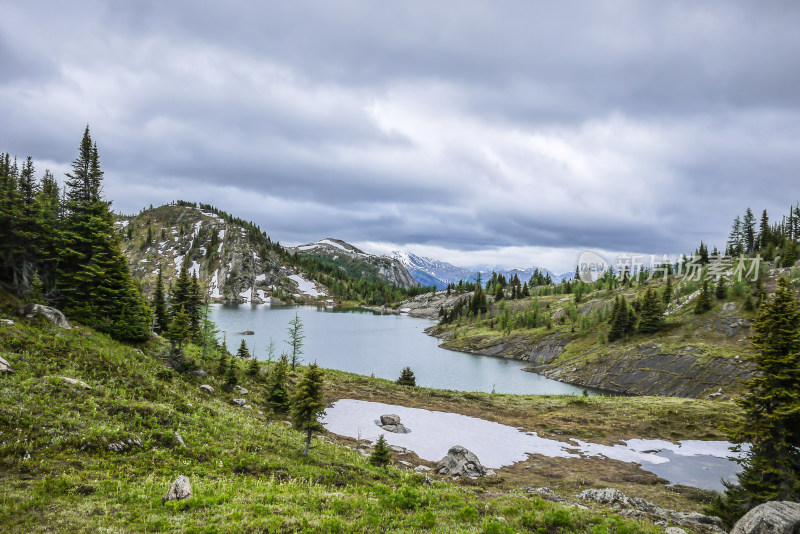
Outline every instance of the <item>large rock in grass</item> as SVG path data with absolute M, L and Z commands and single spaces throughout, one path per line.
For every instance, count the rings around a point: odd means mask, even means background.
M 63 313 L 56 309 L 38 304 L 26 304 L 19 310 L 19 314 L 32 320 L 37 315 L 41 315 L 54 324 L 63 328 L 70 328 L 70 325 Z
M 436 473 L 444 475 L 475 477 L 487 475 L 487 471 L 482 465 L 476 455 L 462 446 L 457 445 L 450 448 L 447 454 L 436 466 Z
M 800 504 L 787 501 L 771 501 L 755 507 L 742 517 L 733 527 L 730 534 L 800 534 Z
M 181 474 L 171 485 L 165 497 L 162 498 L 162 504 L 168 501 L 179 500 L 190 498 L 193 494 L 189 479 Z
M 13 368 L 11 366 L 4 358 L 0 357 L 0 374 L 10 374 L 14 372 Z

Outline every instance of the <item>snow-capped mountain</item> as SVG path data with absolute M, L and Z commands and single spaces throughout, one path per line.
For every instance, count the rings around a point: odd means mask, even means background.
M 288 247 L 287 251 L 303 255 L 312 255 L 326 257 L 343 269 L 361 277 L 368 277 L 373 274 L 386 282 L 403 287 L 412 287 L 417 281 L 401 262 L 396 261 L 391 257 L 371 255 L 340 239 L 326 238 L 316 242 L 294 247 Z M 369 266 L 366 270 L 362 267 Z
M 426 257 L 419 256 L 409 251 L 393 251 L 388 256 L 403 264 L 416 281 L 422 285 L 435 285 L 439 288 L 444 288 L 451 282 L 456 283 L 460 280 L 474 281 L 480 271 L 483 281 L 490 277 L 492 272 L 503 274 L 508 280 L 516 274 L 522 282 L 528 282 L 537 267 L 532 267 L 524 269 L 497 265 L 495 266 L 483 265 L 471 267 L 458 267 L 446 262 Z M 575 273 L 556 274 L 544 268 L 539 267 L 540 272 L 545 275 L 549 273 L 552 280 L 556 283 L 573 278 Z

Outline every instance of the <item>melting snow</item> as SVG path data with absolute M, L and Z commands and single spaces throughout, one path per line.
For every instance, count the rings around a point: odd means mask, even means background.
M 184 256 L 177 256 L 174 258 L 174 262 L 177 271 L 180 271 L 182 263 L 183 263 Z
M 211 291 L 211 295 L 209 295 L 213 298 L 221 298 L 222 296 L 219 290 L 218 271 L 215 271 L 210 283 Z
M 436 462 L 445 456 L 450 447 L 460 444 L 475 453 L 484 465 L 491 468 L 498 468 L 525 460 L 530 453 L 552 457 L 602 456 L 606 458 L 641 464 L 661 464 L 670 462 L 669 458 L 657 455 L 662 449 L 683 456 L 707 455 L 722 458 L 734 457 L 727 442 L 689 440 L 676 443 L 660 440 L 633 439 L 617 445 L 609 446 L 572 439 L 570 443 L 540 437 L 534 433 L 527 433 L 506 425 L 464 415 L 413 408 L 359 400 L 345 399 L 335 402 L 321 421 L 330 432 L 356 438 L 360 433 L 362 438 L 374 440 L 382 433 L 388 443 L 412 450 L 422 459 Z M 387 412 L 399 415 L 403 424 L 411 431 L 407 434 L 397 434 L 382 431 L 374 422 Z
M 262 275 L 258 275 L 255 279 L 255 282 L 260 282 L 265 281 L 266 277 L 266 274 L 260 274 Z
M 316 288 L 316 285 L 312 282 L 306 280 L 299 275 L 292 275 L 288 277 L 288 278 L 296 282 L 298 286 L 299 291 L 304 294 L 314 297 L 322 295 Z

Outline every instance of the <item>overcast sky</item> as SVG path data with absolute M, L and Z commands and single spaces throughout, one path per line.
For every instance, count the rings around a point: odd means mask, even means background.
M 556 271 L 572 270 L 579 249 L 668 253 L 693 251 L 701 239 L 723 247 L 733 217 L 748 207 L 782 215 L 800 196 L 800 2 L 502 2 L 332 1 L 252 2 L 45 2 L 0 0 L 0 151 L 33 156 L 40 174 L 46 167 L 61 175 L 73 160 L 85 125 L 89 123 L 105 172 L 105 192 L 116 211 L 127 213 L 178 199 L 210 203 L 256 223 L 282 243 L 296 244 L 334 236 L 378 252 L 401 248 L 460 264 L 542 265 Z

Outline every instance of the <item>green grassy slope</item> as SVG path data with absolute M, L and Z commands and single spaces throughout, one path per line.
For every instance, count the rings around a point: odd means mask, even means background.
M 433 486 L 424 485 L 424 476 L 395 468 L 381 469 L 370 466 L 361 455 L 322 436 L 314 439 L 309 459 L 301 458 L 302 436 L 280 421 L 271 424 L 259 411 L 264 379 L 248 377 L 241 385 L 251 390 L 246 396 L 255 408 L 251 410 L 232 405 L 219 380 L 212 375 L 199 379 L 167 372 L 159 359 L 165 348 L 156 340 L 137 348 L 122 345 L 81 326 L 64 331 L 43 321 L 17 321 L 15 325 L 0 324 L 0 352 L 16 371 L 0 377 L 0 522 L 5 532 L 89 531 L 132 532 L 174 531 L 197 532 L 331 532 L 419 531 L 425 529 L 440 532 L 660 532 L 660 528 L 603 512 L 579 511 L 516 492 L 494 495 L 436 480 Z M 195 494 L 189 500 L 160 504 L 171 482 L 181 474 L 189 476 Z M 139 439 L 120 453 L 109 450 L 109 443 Z M 65 382 L 60 375 L 84 381 L 91 390 Z M 198 389 L 201 382 L 213 385 L 216 393 L 208 395 Z M 173 434 L 177 431 L 187 443 L 184 449 Z M 215 364 L 199 361 L 210 371 Z

